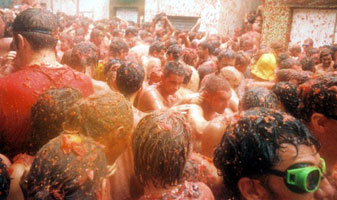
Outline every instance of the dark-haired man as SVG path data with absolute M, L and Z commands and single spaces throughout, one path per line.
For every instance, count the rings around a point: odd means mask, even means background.
M 178 99 L 175 94 L 179 89 L 184 81 L 185 73 L 184 67 L 181 63 L 177 62 L 168 62 L 163 70 L 163 74 L 159 83 L 148 87 L 143 90 L 140 94 L 136 100 L 135 105 L 138 109 L 144 112 L 148 112 L 156 110 L 161 110 L 172 107 L 176 103 Z
M 31 107 L 36 101 L 39 95 L 51 88 L 60 88 L 68 86 L 80 90 L 84 97 L 93 93 L 93 87 L 90 78 L 81 73 L 77 73 L 69 67 L 60 65 L 57 61 L 55 50 L 57 39 L 54 37 L 56 33 L 58 24 L 57 19 L 52 13 L 33 8 L 25 10 L 17 16 L 13 24 L 13 40 L 15 49 L 17 53 L 14 63 L 16 72 L 0 79 L 0 131 L 2 138 L 1 142 L 4 146 L 0 147 L 4 153 L 11 157 L 23 151 L 28 138 L 31 126 L 30 111 Z
M 220 140 L 219 134 L 214 135 L 214 131 L 205 132 L 205 128 L 214 121 L 216 121 L 215 126 L 221 126 L 219 128 L 223 127 L 222 121 L 226 115 L 224 115 L 226 108 L 228 107 L 229 101 L 232 95 L 230 86 L 228 82 L 218 76 L 211 74 L 205 82 L 204 86 L 199 93 L 194 94 L 190 95 L 178 103 L 182 105 L 176 107 L 177 110 L 183 111 L 187 111 L 187 117 L 188 121 L 191 126 L 194 145 L 194 150 L 203 154 L 209 156 L 216 144 Z
M 297 200 L 334 199 L 334 190 L 325 175 L 326 168 L 324 159 L 320 157 L 319 150 L 319 142 L 300 121 L 284 113 L 272 110 L 261 108 L 257 108 L 238 115 L 238 120 L 227 128 L 220 143 L 214 153 L 214 164 L 220 170 L 223 177 L 224 183 L 229 192 L 228 199 L 233 199 L 237 200 L 241 199 L 250 200 L 272 199 Z
M 299 106 L 300 110 L 300 114 L 299 116 L 307 124 L 309 128 L 316 136 L 320 141 L 322 145 L 321 149 L 321 153 L 326 160 L 327 166 L 327 170 L 328 174 L 333 173 L 333 169 L 334 165 L 337 166 L 337 150 L 336 146 L 337 136 L 336 132 L 337 124 L 337 118 L 336 114 L 337 110 L 337 74 L 329 74 L 322 77 L 308 82 L 300 86 L 299 90 L 300 94 L 301 102 Z M 337 188 L 337 176 L 336 179 L 336 190 Z
M 214 61 L 213 61 L 211 56 L 214 50 L 214 49 L 210 43 L 206 41 L 204 41 L 199 44 L 197 48 L 197 52 L 199 57 L 199 62 L 198 60 L 197 68 L 201 67 L 199 66 L 210 65 L 214 70 L 216 69 L 216 65 Z

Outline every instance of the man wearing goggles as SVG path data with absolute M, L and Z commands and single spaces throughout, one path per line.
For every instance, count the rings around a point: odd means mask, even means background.
M 253 199 L 257 200 L 266 199 L 275 200 L 279 199 L 290 200 L 296 200 L 333 199 L 335 194 L 333 189 L 325 175 L 326 169 L 324 159 L 320 157 L 318 152 L 320 147 L 319 142 L 309 131 L 303 123 L 287 114 L 278 111 L 261 108 L 256 108 L 240 114 L 238 120 L 227 128 L 221 141 L 214 153 L 214 164 L 220 171 L 224 178 L 224 182 L 229 194 L 228 198 L 237 199 Z

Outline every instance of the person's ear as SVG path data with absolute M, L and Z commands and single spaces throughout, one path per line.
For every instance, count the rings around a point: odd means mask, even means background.
M 315 133 L 323 133 L 325 132 L 325 128 L 327 120 L 327 119 L 323 114 L 319 113 L 314 113 L 311 117 L 311 125 L 313 128 Z
M 259 180 L 255 179 L 251 179 L 247 177 L 243 177 L 245 178 L 241 178 L 238 183 L 238 187 L 240 191 L 241 196 L 242 196 L 247 200 L 257 200 L 266 199 L 266 198 L 268 194 L 267 190 L 261 185 Z
M 21 34 L 17 34 L 16 37 L 16 46 L 17 50 L 22 49 L 24 48 L 26 44 L 25 43 L 25 39 Z

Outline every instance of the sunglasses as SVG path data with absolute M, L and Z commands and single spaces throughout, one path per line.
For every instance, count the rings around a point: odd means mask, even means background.
M 322 177 L 326 174 L 326 166 L 325 162 L 323 158 L 321 158 L 321 166 L 319 167 L 313 166 L 309 166 L 309 164 L 305 163 L 301 163 L 290 166 L 286 171 L 281 171 L 273 169 L 269 170 L 268 171 L 269 174 L 275 175 L 281 177 L 283 177 L 286 185 L 290 190 L 296 193 L 309 193 L 314 192 L 319 188 L 321 181 Z

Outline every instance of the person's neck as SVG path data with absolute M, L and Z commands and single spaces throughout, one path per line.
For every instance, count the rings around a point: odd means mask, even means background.
M 205 119 L 205 120 L 209 121 L 214 118 L 215 113 L 211 108 L 211 106 L 204 100 L 203 99 L 200 105 L 203 111 L 203 115 Z
M 27 65 L 35 65 L 48 64 L 55 65 L 59 64 L 56 57 L 55 51 L 51 50 L 41 50 L 37 52 L 33 52 L 30 56 L 29 62 L 28 60 Z
M 157 87 L 158 90 L 160 94 L 163 98 L 165 100 L 167 100 L 169 96 L 169 94 L 167 94 L 163 85 L 162 86 L 162 82 L 161 81 Z

